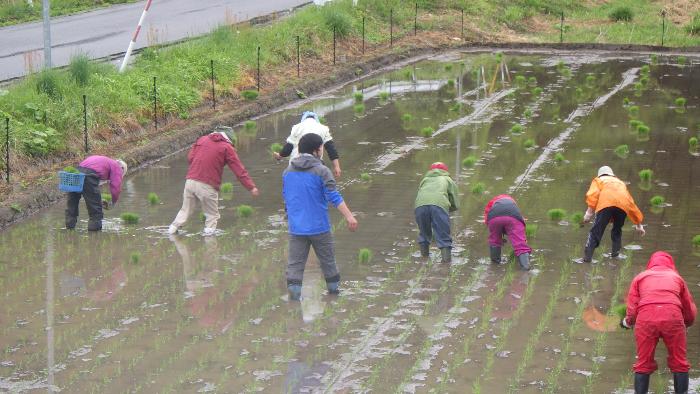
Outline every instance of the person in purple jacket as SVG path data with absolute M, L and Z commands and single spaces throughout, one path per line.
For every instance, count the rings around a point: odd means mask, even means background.
M 85 174 L 85 178 L 82 192 L 72 192 L 68 193 L 67 206 L 65 213 L 65 224 L 67 229 L 74 229 L 76 225 L 79 212 L 79 202 L 82 196 L 85 200 L 89 217 L 88 226 L 88 231 L 102 231 L 103 208 L 100 190 L 99 186 L 101 181 L 108 181 L 112 200 L 112 204 L 116 204 L 120 196 L 122 181 L 127 171 L 127 165 L 124 161 L 103 156 L 94 155 L 88 157 L 81 162 L 77 168 L 79 172 Z

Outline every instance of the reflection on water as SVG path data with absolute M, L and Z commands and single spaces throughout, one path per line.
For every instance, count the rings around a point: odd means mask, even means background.
M 215 238 L 198 235 L 202 224 L 191 221 L 180 235 L 168 238 L 164 230 L 179 208 L 187 163 L 183 152 L 129 178 L 120 204 L 108 213 L 102 234 L 60 230 L 62 207 L 58 206 L 0 234 L 0 391 L 118 392 L 398 392 L 562 392 L 568 387 L 582 387 L 589 392 L 610 392 L 630 388 L 629 369 L 634 360 L 632 336 L 617 329 L 609 308 L 623 300 L 628 284 L 653 250 L 668 249 L 693 291 L 700 280 L 698 257 L 689 240 L 700 231 L 698 157 L 688 150 L 688 139 L 700 132 L 700 100 L 691 88 L 698 85 L 698 61 L 680 68 L 671 56 L 652 65 L 649 57 L 575 53 L 533 55 L 476 53 L 442 56 L 400 68 L 344 87 L 322 98 L 260 118 L 253 132 L 240 132 L 238 150 L 262 193 L 255 201 L 238 186 L 221 200 L 220 232 Z M 300 304 L 285 300 L 286 229 L 281 198 L 281 167 L 269 155 L 269 144 L 282 141 L 306 108 L 323 114 L 331 128 L 343 160 L 344 174 L 337 184 L 360 219 L 360 232 L 349 234 L 334 211 L 337 259 L 343 280 L 341 296 L 327 296 L 321 272 L 313 257 L 307 266 Z M 622 235 L 629 260 L 606 257 L 606 238 L 594 265 L 569 263 L 580 255 L 587 229 L 569 224 L 571 214 L 585 209 L 583 196 L 596 168 L 607 163 L 625 181 L 646 216 L 648 237 L 640 238 L 626 226 Z M 447 162 L 461 190 L 462 209 L 452 217 L 455 239 L 453 266 L 416 260 L 413 202 L 417 185 L 430 163 Z M 482 209 L 490 197 L 510 190 L 538 229 L 532 238 L 534 270 L 523 274 L 514 263 L 490 264 Z M 700 334 L 691 330 L 688 337 L 690 362 L 700 362 Z M 630 119 L 642 121 L 652 130 L 640 140 L 629 124 Z M 124 225 L 118 217 L 125 210 L 139 213 L 140 225 Z M 557 207 L 569 213 L 560 224 L 549 220 L 546 212 Z M 356 261 L 359 248 L 372 249 L 374 257 L 367 265 Z M 653 181 L 641 186 L 637 173 L 644 168 L 654 169 Z M 255 212 L 250 218 L 237 217 L 236 206 L 250 204 Z M 653 211 L 649 200 L 658 194 L 670 203 Z M 689 100 L 684 114 L 673 110 L 676 96 Z M 354 92 L 363 92 L 364 111 L 356 113 Z M 156 191 L 164 203 L 152 207 L 145 197 Z M 617 146 L 628 145 L 629 155 L 616 155 Z M 645 84 L 641 84 L 644 64 L 651 65 Z M 428 127 L 436 131 L 429 138 L 421 132 Z M 370 182 L 359 179 L 365 171 L 371 175 Z M 632 105 L 640 108 L 635 116 L 628 111 Z M 223 181 L 235 181 L 228 172 Z

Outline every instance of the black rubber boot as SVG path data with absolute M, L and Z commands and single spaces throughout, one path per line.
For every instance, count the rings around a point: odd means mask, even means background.
M 518 256 L 517 257 L 518 261 L 520 265 L 523 270 L 529 271 L 531 268 L 529 261 L 529 253 L 524 253 Z
M 689 387 L 689 376 L 688 372 L 673 372 L 674 389 L 676 394 L 687 394 Z
M 586 247 L 584 250 L 584 254 L 583 261 L 587 263 L 591 263 L 592 262 L 593 252 L 594 252 L 594 248 Z
M 490 246 L 490 254 L 491 262 L 496 264 L 500 264 L 501 260 L 501 247 L 497 246 Z
M 634 389 L 635 394 L 647 394 L 648 392 L 650 375 L 648 374 L 635 373 L 634 384 Z
M 440 248 L 442 260 L 440 261 L 443 263 L 451 263 L 451 249 L 450 247 L 446 247 L 444 248 Z
M 430 245 L 429 244 L 421 243 L 419 244 L 420 248 L 421 257 L 424 258 L 428 258 L 429 256 L 429 249 Z

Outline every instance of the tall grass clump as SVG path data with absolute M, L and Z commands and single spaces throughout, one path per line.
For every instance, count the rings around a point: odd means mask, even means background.
M 123 212 L 120 217 L 122 221 L 126 224 L 136 224 L 139 222 L 140 218 L 138 214 L 129 212 Z
M 223 182 L 220 187 L 220 191 L 223 193 L 231 193 L 233 190 L 233 184 L 230 182 Z
M 623 21 L 628 22 L 632 21 L 634 14 L 631 8 L 627 6 L 620 6 L 613 9 L 608 15 L 610 19 L 615 22 Z
M 472 167 L 474 166 L 477 161 L 478 160 L 476 156 L 472 155 L 470 155 L 468 156 L 462 160 L 462 166 L 467 168 Z
M 150 205 L 156 205 L 160 203 L 161 201 L 159 196 L 155 192 L 151 192 L 147 194 L 147 199 Z
M 373 255 L 370 249 L 366 248 L 361 248 L 358 253 L 358 262 L 364 264 L 369 263 L 372 258 Z
M 652 178 L 653 174 L 653 171 L 650 169 L 641 169 L 638 174 L 642 182 L 650 182 Z
M 68 70 L 72 80 L 78 85 L 82 87 L 88 84 L 92 71 L 92 65 L 89 58 L 85 54 L 81 54 L 71 58 L 68 68 Z
M 252 101 L 257 99 L 259 95 L 258 91 L 254 90 L 244 90 L 241 92 L 241 96 L 245 99 L 249 101 Z
M 36 79 L 35 86 L 37 93 L 46 95 L 53 99 L 59 99 L 62 95 L 62 84 L 61 77 L 58 71 L 53 69 L 44 69 L 36 75 Z
M 689 35 L 700 36 L 700 12 L 699 12 L 694 15 L 694 16 L 692 20 L 684 27 L 685 30 Z
M 555 208 L 547 211 L 547 215 L 549 219 L 555 221 L 559 221 L 563 220 L 566 216 L 566 211 L 563 209 L 559 208 Z
M 236 209 L 237 215 L 240 217 L 245 218 L 249 217 L 253 214 L 253 210 L 254 211 L 252 207 L 248 205 L 239 205 Z
M 322 13 L 323 20 L 327 27 L 331 32 L 335 29 L 337 37 L 342 38 L 349 36 L 352 30 L 352 20 L 349 14 L 345 10 L 338 7 L 326 7 L 328 6 L 322 8 L 323 12 Z
M 665 202 L 665 198 L 662 196 L 656 195 L 658 196 L 653 196 L 650 200 L 651 205 L 655 207 L 659 207 L 663 206 Z
M 422 136 L 427 138 L 432 136 L 434 132 L 434 130 L 433 128 L 428 126 L 421 129 L 421 134 Z
M 628 145 L 624 144 L 617 146 L 614 150 L 615 154 L 619 157 L 621 158 L 625 158 L 629 155 L 630 151 Z

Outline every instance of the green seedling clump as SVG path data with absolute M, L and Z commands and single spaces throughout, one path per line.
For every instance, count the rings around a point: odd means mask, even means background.
M 233 184 L 230 182 L 223 182 L 220 187 L 220 191 L 223 193 L 231 193 L 233 190 Z
M 535 96 L 538 96 L 542 94 L 543 90 L 541 87 L 537 87 L 533 88 L 531 93 Z
M 525 76 L 521 75 L 517 75 L 515 78 L 515 83 L 518 85 L 524 85 L 527 83 L 527 79 Z
M 556 163 L 563 163 L 565 160 L 565 158 L 563 154 L 559 152 L 555 154 L 554 159 Z
M 447 86 L 450 88 L 453 88 L 455 85 L 455 81 L 453 79 L 449 79 L 447 82 Z
M 659 195 L 652 197 L 650 200 L 651 205 L 655 207 L 662 207 L 665 202 L 665 198 L 662 196 L 657 196 Z
M 637 131 L 639 135 L 644 136 L 648 135 L 650 131 L 650 129 L 647 125 L 643 124 L 641 124 L 637 126 Z
M 529 108 L 528 108 L 523 112 L 524 117 L 529 118 L 531 118 L 533 114 L 532 110 Z
M 650 69 L 649 65 L 643 65 L 640 70 L 640 72 L 644 75 L 649 74 L 650 70 Z
M 432 136 L 434 132 L 434 130 L 433 128 L 428 126 L 421 129 L 421 134 L 422 136 L 427 138 Z
M 576 96 L 582 96 L 584 92 L 582 88 L 580 87 L 576 87 L 575 92 Z
M 253 211 L 252 207 L 248 205 L 241 205 L 236 208 L 237 214 L 240 217 L 246 218 L 252 215 Z
M 566 211 L 563 209 L 559 208 L 556 208 L 548 210 L 547 215 L 550 219 L 551 220 L 555 221 L 559 221 L 563 220 L 566 215 Z
M 648 76 L 647 75 L 643 75 L 640 79 L 640 83 L 645 86 L 648 85 L 648 84 L 650 80 Z
M 658 62 L 658 56 L 657 54 L 653 54 L 650 56 L 650 60 L 652 64 L 657 64 Z
M 680 65 L 685 65 L 687 61 L 687 58 L 684 56 L 678 56 L 677 59 L 677 63 Z
M 644 169 L 640 171 L 639 172 L 639 176 L 641 181 L 644 182 L 648 182 L 652 179 L 653 173 L 654 172 L 650 169 Z
M 634 130 L 636 130 L 639 125 L 643 125 L 644 124 L 642 121 L 635 119 L 631 119 L 629 122 L 629 126 Z
M 363 93 L 359 92 L 355 92 L 353 95 L 354 99 L 356 103 L 360 103 L 363 101 L 364 97 Z
M 592 75 L 588 75 L 586 78 L 586 83 L 589 85 L 591 85 L 595 83 L 596 81 L 596 76 Z
M 529 238 L 533 238 L 536 234 L 538 229 L 538 225 L 533 223 L 527 223 L 525 227 L 526 238 L 531 239 Z
M 111 193 L 101 193 L 101 199 L 104 201 L 112 203 L 112 198 Z
M 410 113 L 404 113 L 401 117 L 402 121 L 404 122 L 408 122 L 412 121 L 413 117 Z
M 623 100 L 623 105 L 626 106 L 630 105 L 630 99 L 626 97 L 624 97 Z
M 639 106 L 633 105 L 628 107 L 628 111 L 629 115 L 633 116 L 637 116 L 639 113 Z
M 463 167 L 472 167 L 477 161 L 478 160 L 476 156 L 472 155 L 470 155 L 463 159 L 462 163 Z
M 511 127 L 510 132 L 513 133 L 517 134 L 522 132 L 523 130 L 523 126 L 519 124 L 516 124 Z
M 693 237 L 691 242 L 694 247 L 700 247 L 700 234 L 698 234 Z
M 584 215 L 582 212 L 576 212 L 572 214 L 570 218 L 570 222 L 579 225 L 583 225 L 583 221 Z
M 534 139 L 530 138 L 529 138 L 524 141 L 523 146 L 526 148 L 531 148 L 535 146 L 535 142 Z
M 244 124 L 244 128 L 248 130 L 253 129 L 256 127 L 256 122 L 251 120 L 246 120 Z
M 326 118 L 324 116 L 320 116 L 319 119 L 319 123 L 324 124 L 322 125 L 326 125 L 328 124 Z
M 444 67 L 445 71 L 451 71 L 453 69 L 453 65 L 450 63 L 446 63 Z
M 278 153 L 282 151 L 283 147 L 283 145 L 279 143 L 274 143 L 270 145 L 270 151 L 274 153 Z
M 73 166 L 68 166 L 63 169 L 64 172 L 77 174 L 80 172 Z
M 358 255 L 358 262 L 364 264 L 369 263 L 372 258 L 372 253 L 370 249 L 366 248 L 363 248 L 359 250 Z
M 382 90 L 379 94 L 379 99 L 383 101 L 384 101 L 388 100 L 390 96 L 389 97 L 389 92 L 383 91 Z
M 138 214 L 129 212 L 123 212 L 120 217 L 125 224 L 136 224 L 138 223 L 140 218 Z
M 698 145 L 698 138 L 696 137 L 690 137 L 688 141 L 689 147 L 692 151 L 693 150 L 697 149 Z
M 627 309 L 627 305 L 625 304 L 617 304 L 612 308 L 612 312 L 618 317 L 623 320 L 626 316 Z
M 360 179 L 364 182 L 370 182 L 372 178 L 371 179 L 371 175 L 368 173 L 361 173 L 360 175 Z
M 202 212 L 200 212 L 199 217 L 200 222 L 205 222 L 206 220 L 206 215 Z
M 355 104 L 353 107 L 354 111 L 359 114 L 364 112 L 365 110 L 365 105 L 361 103 L 359 104 Z
M 685 107 L 686 103 L 686 99 L 682 97 L 679 97 L 675 99 L 675 105 L 679 107 Z
M 150 204 L 153 205 L 159 204 L 161 201 L 158 195 L 154 192 L 150 192 L 147 196 L 147 198 Z
M 450 106 L 449 110 L 453 112 L 459 112 L 462 108 L 462 103 L 458 102 L 457 102 Z
M 472 186 L 471 191 L 474 194 L 483 194 L 483 193 L 485 190 L 485 186 L 483 183 L 479 182 L 478 182 Z
M 634 15 L 631 8 L 626 6 L 620 6 L 613 9 L 608 15 L 610 19 L 615 22 L 621 21 L 628 22 L 632 21 Z
M 617 146 L 614 151 L 616 155 L 622 158 L 623 158 L 627 157 L 630 152 L 628 145 L 624 144 Z
M 130 254 L 130 256 L 129 260 L 131 264 L 135 265 L 139 263 L 140 261 L 140 257 L 141 257 L 140 253 L 136 252 L 134 252 Z
M 245 90 L 241 92 L 241 96 L 247 100 L 252 101 L 257 99 L 259 95 L 258 91 L 254 90 Z
M 535 85 L 537 84 L 537 80 L 536 77 L 532 76 L 530 78 L 529 76 L 528 83 L 531 85 Z

